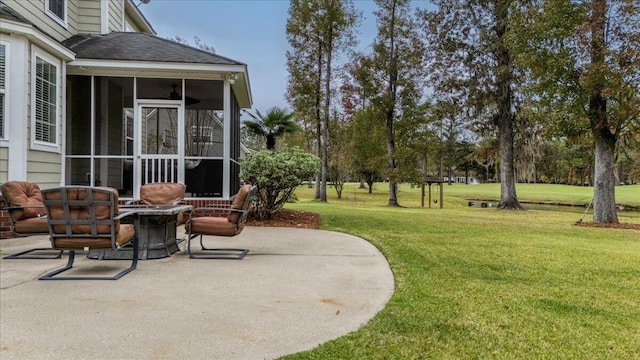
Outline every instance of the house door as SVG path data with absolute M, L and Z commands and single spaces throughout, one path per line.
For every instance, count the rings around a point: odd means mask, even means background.
M 136 193 L 140 186 L 148 183 L 159 182 L 184 182 L 184 161 L 178 161 L 183 158 L 184 150 L 183 112 L 179 102 L 171 101 L 155 101 L 147 103 L 139 103 L 137 112 L 136 131 L 138 143 L 135 147 L 137 155 L 134 171 L 134 188 Z

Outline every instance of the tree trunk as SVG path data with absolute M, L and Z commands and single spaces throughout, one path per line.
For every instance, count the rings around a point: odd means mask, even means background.
M 395 150 L 395 145 L 393 129 L 393 110 L 388 110 L 387 115 L 386 127 L 387 147 L 389 177 L 388 206 L 399 206 L 397 198 L 397 181 L 395 177 L 396 175 L 396 165 L 394 156 Z
M 589 103 L 589 118 L 595 145 L 594 203 L 593 223 L 618 223 L 615 197 L 614 153 L 617 137 L 610 132 L 606 110 L 606 99 L 603 94 L 606 80 L 602 69 L 604 65 L 605 42 L 604 38 L 605 28 L 606 0 L 593 0 L 592 5 L 591 34 L 591 70 L 590 75 L 594 81 Z
M 506 119 L 500 119 L 499 129 L 501 161 L 500 162 L 500 171 L 501 193 L 500 202 L 497 209 L 523 210 L 517 198 L 515 184 L 515 173 L 513 165 L 513 132 L 511 119 L 507 117 Z
M 373 173 L 370 173 L 367 175 L 366 182 L 368 186 L 368 193 L 371 194 L 372 194 L 372 187 L 375 181 Z
M 330 108 L 331 100 L 331 69 L 333 45 L 333 28 L 330 26 L 328 30 L 328 36 L 327 36 L 325 49 L 326 55 L 326 69 L 324 79 L 324 83 L 325 87 L 324 92 L 324 119 L 322 137 L 323 142 L 322 145 L 322 182 L 319 201 L 323 202 L 327 202 L 327 179 L 328 165 L 329 129 Z
M 593 223 L 618 223 L 617 212 L 615 201 L 615 179 L 613 165 L 615 142 L 615 137 L 607 131 L 601 129 L 598 134 L 594 133 L 595 149 L 595 177 L 594 181 L 593 218 Z
M 317 150 L 317 154 L 321 161 L 319 172 L 316 178 L 315 195 L 315 200 L 320 200 L 321 198 L 323 174 L 322 170 L 322 137 L 321 133 L 322 129 L 321 122 L 321 96 L 322 74 L 322 44 L 318 43 L 318 50 L 317 67 L 318 73 L 316 83 L 316 96 L 315 100 L 316 120 L 316 130 Z M 326 192 L 326 187 L 324 191 Z
M 497 40 L 495 54 L 498 67 L 496 73 L 498 92 L 497 97 L 498 113 L 496 118 L 499 132 L 499 143 L 501 160 L 500 165 L 501 196 L 498 209 L 519 210 L 524 210 L 517 199 L 516 190 L 516 182 L 514 164 L 514 146 L 513 127 L 514 117 L 512 113 L 512 73 L 510 55 L 509 51 L 505 45 L 506 40 L 505 38 L 508 20 L 508 13 L 510 0 L 500 0 L 496 2 L 495 8 L 496 30 Z
M 399 206 L 397 195 L 397 187 L 395 153 L 395 142 L 393 126 L 394 120 L 394 110 L 396 103 L 396 83 L 398 78 L 397 67 L 397 59 L 394 33 L 395 29 L 395 15 L 396 5 L 394 1 L 392 6 L 391 21 L 390 48 L 389 53 L 390 59 L 387 89 L 389 98 L 388 107 L 386 114 L 386 140 L 388 160 L 389 176 L 389 189 L 388 206 Z
M 273 150 L 275 149 L 276 139 L 275 135 L 272 133 L 268 133 L 266 136 L 266 145 L 268 150 Z

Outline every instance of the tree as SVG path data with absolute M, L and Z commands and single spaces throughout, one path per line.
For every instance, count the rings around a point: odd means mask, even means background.
M 215 54 L 216 52 L 215 48 L 205 43 L 197 36 L 193 37 L 194 41 L 194 45 L 191 45 L 188 40 L 180 36 L 176 36 L 168 39 L 185 45 L 192 46 L 198 49 Z
M 350 166 L 355 174 L 364 180 L 368 186 L 368 192 L 372 194 L 372 187 L 374 182 L 380 180 L 384 172 L 386 161 L 385 134 L 384 124 L 379 121 L 380 115 L 375 113 L 375 109 L 371 107 L 367 107 L 356 112 L 352 120 L 348 126 L 351 144 L 349 156 L 351 160 Z
M 387 155 L 387 174 L 389 178 L 388 206 L 399 206 L 397 195 L 397 187 L 401 177 L 398 170 L 396 136 L 397 125 L 404 126 L 404 132 L 409 133 L 424 119 L 421 113 L 419 104 L 422 99 L 421 89 L 423 88 L 421 83 L 423 66 L 422 62 L 423 46 L 417 31 L 417 26 L 410 12 L 410 0 L 375 0 L 378 8 L 375 12 L 378 26 L 378 31 L 373 45 L 372 68 L 379 86 L 377 95 L 373 97 L 372 105 L 380 116 L 385 125 L 385 135 Z
M 615 200 L 616 170 L 616 149 L 619 142 L 634 137 L 633 128 L 637 130 L 640 120 L 640 3 L 632 0 L 608 0 L 558 1 L 538 0 L 524 3 L 514 27 L 520 30 L 514 32 L 514 44 L 519 45 L 517 61 L 528 66 L 532 91 L 536 93 L 542 104 L 550 106 L 559 105 L 567 109 L 561 123 L 563 129 L 568 132 L 586 123 L 592 136 L 595 150 L 593 216 L 594 223 L 614 223 L 618 221 Z
M 336 191 L 338 199 L 341 199 L 344 183 L 350 179 L 352 173 L 349 164 L 349 156 L 353 144 L 349 140 L 349 129 L 344 119 L 340 117 L 338 111 L 334 111 L 329 131 L 332 141 L 329 161 L 328 172 L 327 176 L 332 186 Z
M 264 138 L 262 135 L 258 135 L 252 132 L 245 126 L 241 126 L 240 131 L 240 139 L 241 143 L 251 150 L 255 150 L 259 149 L 264 146 Z
M 256 217 L 263 219 L 270 219 L 273 214 L 281 210 L 293 194 L 295 190 L 303 181 L 307 181 L 315 176 L 318 168 L 318 158 L 311 154 L 305 153 L 295 148 L 291 150 L 260 151 L 249 154 L 242 162 L 240 177 L 244 179 L 249 183 L 257 187 L 256 202 Z
M 435 96 L 450 103 L 454 98 L 463 106 L 472 110 L 468 114 L 473 118 L 482 119 L 490 126 L 498 130 L 500 157 L 500 175 L 501 191 L 499 209 L 522 210 L 516 194 L 516 178 L 514 168 L 514 123 L 515 119 L 513 99 L 515 82 L 511 51 L 509 47 L 508 38 L 512 0 L 467 0 L 455 1 L 437 0 L 433 2 L 437 9 L 433 11 L 419 11 L 420 17 L 424 23 L 424 33 L 427 40 L 427 49 L 430 79 L 434 86 Z
M 332 91 L 331 84 L 335 80 L 334 61 L 339 54 L 352 46 L 355 42 L 354 32 L 359 16 L 350 0 L 291 0 L 289 10 L 289 18 L 286 26 L 287 38 L 292 50 L 287 51 L 287 64 L 289 72 L 288 96 L 296 113 L 314 114 L 315 128 L 317 143 L 317 152 L 321 160 L 321 169 L 316 186 L 316 199 L 327 202 L 326 183 L 329 160 L 329 125 L 331 114 Z M 309 115 L 303 117 L 308 120 Z
M 245 120 L 243 124 L 244 126 L 249 132 L 264 138 L 266 143 L 266 148 L 269 150 L 275 150 L 276 139 L 284 134 L 294 132 L 299 130 L 298 126 L 292 119 L 294 113 L 287 113 L 286 110 L 277 107 L 273 107 L 264 115 L 257 110 L 256 111 L 257 117 L 251 113 L 247 112 L 254 120 Z

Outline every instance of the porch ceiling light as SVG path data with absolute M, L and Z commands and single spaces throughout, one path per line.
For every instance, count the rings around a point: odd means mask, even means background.
M 237 79 L 239 78 L 239 74 L 237 73 L 231 73 L 229 74 L 223 75 L 222 78 L 224 80 L 228 80 L 230 84 L 234 84 Z

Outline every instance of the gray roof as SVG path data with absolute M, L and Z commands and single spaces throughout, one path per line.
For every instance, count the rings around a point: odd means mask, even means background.
M 163 62 L 190 63 L 228 65 L 244 65 L 243 63 L 211 53 L 183 44 L 146 33 L 130 32 L 114 32 L 104 35 L 79 34 L 63 41 L 63 45 L 76 53 L 76 59 L 89 59 L 112 60 Z

